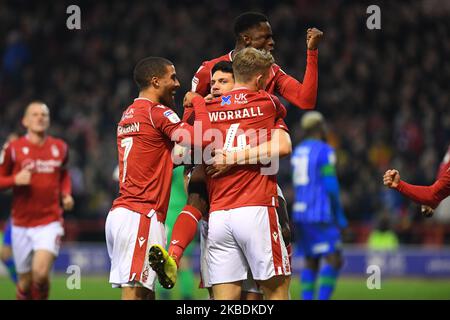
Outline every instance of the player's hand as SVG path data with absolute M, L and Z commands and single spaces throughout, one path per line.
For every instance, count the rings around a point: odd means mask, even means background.
M 198 97 L 196 96 L 201 97 L 199 94 L 191 91 L 190 91 L 186 93 L 183 100 L 183 105 L 186 109 L 186 107 L 191 107 L 193 106 L 192 103 L 193 98 Z
M 433 216 L 434 212 L 434 209 L 430 207 L 425 205 L 421 205 L 421 210 L 422 216 L 429 218 Z
M 224 174 L 228 171 L 235 165 L 228 163 L 227 162 L 227 156 L 226 152 L 222 150 L 217 149 L 214 151 L 214 155 L 213 157 L 209 162 L 208 160 L 208 165 L 205 169 L 205 173 L 213 178 L 219 177 Z
M 62 198 L 63 209 L 66 211 L 71 211 L 73 209 L 74 205 L 74 200 L 72 196 L 70 195 L 64 195 Z
M 213 100 L 213 98 L 214 98 L 212 94 L 209 94 L 205 97 L 204 98 L 205 102 L 209 102 Z
M 400 176 L 399 171 L 394 169 L 391 169 L 386 171 L 383 177 L 383 181 L 384 185 L 390 188 L 397 188 L 398 185 L 400 181 Z
M 321 39 L 324 33 L 316 28 L 310 28 L 308 29 L 307 30 L 307 38 L 306 36 L 307 47 L 309 50 L 313 50 L 317 49 L 317 46 Z
M 31 175 L 32 175 L 30 170 L 25 168 L 26 169 L 23 169 L 15 175 L 14 180 L 15 185 L 17 186 L 21 186 L 30 185 L 31 179 Z

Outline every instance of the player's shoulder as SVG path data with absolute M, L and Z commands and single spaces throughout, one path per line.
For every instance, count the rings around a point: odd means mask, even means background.
M 210 71 L 214 66 L 216 64 L 219 62 L 224 61 L 231 61 L 231 52 L 228 53 L 221 56 L 210 60 L 206 60 L 202 63 L 200 68 L 199 70 L 203 67 L 208 70 Z
M 25 145 L 28 144 L 28 140 L 26 139 L 25 135 L 19 137 L 18 138 L 8 142 L 5 142 L 4 146 L 2 147 L 7 148 L 8 146 L 13 147 L 20 147 Z
M 67 144 L 63 139 L 59 137 L 52 136 L 48 135 L 47 138 L 49 143 L 52 144 L 65 148 L 67 148 Z
M 287 73 L 283 71 L 283 70 L 278 64 L 274 63 L 273 63 L 271 67 L 271 73 L 272 71 L 273 75 L 281 74 L 285 74 Z

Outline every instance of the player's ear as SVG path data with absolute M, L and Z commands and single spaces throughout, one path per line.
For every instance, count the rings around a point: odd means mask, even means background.
M 26 129 L 28 126 L 28 120 L 26 116 L 25 115 L 22 119 L 21 124 L 22 122 L 22 124 Z
M 263 90 L 265 89 L 265 85 L 264 76 L 261 74 L 259 74 L 256 78 L 256 85 L 258 89 L 259 90 Z
M 247 47 L 251 45 L 252 39 L 250 35 L 246 34 L 242 34 L 241 36 L 244 44 L 245 44 L 245 47 Z
M 156 88 L 159 88 L 160 84 L 159 82 L 159 78 L 157 77 L 152 77 L 150 81 L 150 85 Z

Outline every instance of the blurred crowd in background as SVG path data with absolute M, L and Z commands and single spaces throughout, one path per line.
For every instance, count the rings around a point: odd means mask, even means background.
M 369 30 L 366 25 L 368 2 L 360 1 L 193 1 L 78 1 L 81 11 L 81 30 L 67 30 L 66 25 L 68 2 L 2 1 L 0 5 L 0 143 L 13 131 L 23 133 L 20 122 L 24 108 L 31 100 L 41 99 L 50 106 L 52 122 L 51 133 L 66 140 L 70 146 L 70 167 L 76 204 L 75 211 L 65 215 L 67 221 L 89 221 L 101 227 L 118 189 L 117 183 L 112 178 L 117 161 L 116 125 L 123 111 L 139 93 L 132 79 L 133 66 L 144 56 L 163 56 L 174 62 L 181 85 L 177 98 L 177 113 L 182 114 L 181 102 L 184 93 L 190 89 L 191 78 L 202 62 L 222 55 L 234 48 L 233 21 L 240 13 L 251 10 L 265 13 L 270 20 L 276 41 L 274 55 L 283 70 L 302 81 L 306 60 L 306 28 L 317 27 L 325 33 L 319 48 L 319 86 L 317 108 L 327 119 L 331 144 L 336 147 L 343 205 L 351 224 L 346 240 L 350 242 L 363 242 L 374 225 L 395 229 L 401 243 L 450 243 L 450 235 L 442 221 L 426 220 L 420 217 L 418 206 L 382 186 L 382 175 L 387 168 L 397 168 L 406 181 L 418 184 L 429 184 L 434 181 L 438 166 L 450 142 L 450 62 L 450 2 L 433 0 L 423 1 L 381 1 L 381 30 Z M 301 140 L 298 122 L 303 112 L 287 104 L 288 112 L 287 121 L 295 144 Z M 291 172 L 288 158 L 282 164 L 279 179 L 288 201 L 292 201 Z M 8 217 L 9 193 L 1 192 L 0 197 L 0 221 Z M 96 235 L 101 238 L 104 232 L 101 228 Z M 431 240 L 423 230 L 430 230 Z M 436 230 L 443 231 L 436 240 Z

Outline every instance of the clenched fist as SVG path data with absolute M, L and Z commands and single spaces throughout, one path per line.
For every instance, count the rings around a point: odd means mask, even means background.
M 383 181 L 384 185 L 390 188 L 397 188 L 398 185 L 400 181 L 400 175 L 398 170 L 392 169 L 386 171 L 383 177 Z
M 324 33 L 316 28 L 310 28 L 308 29 L 307 30 L 307 36 L 306 40 L 307 44 L 307 48 L 310 50 L 314 50 L 317 49 L 317 46 L 321 39 Z

